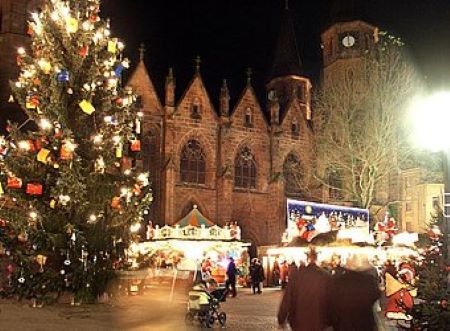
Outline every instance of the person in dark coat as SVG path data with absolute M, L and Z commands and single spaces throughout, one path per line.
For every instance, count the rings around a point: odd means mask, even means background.
M 237 293 L 236 288 L 236 277 L 237 271 L 236 266 L 232 257 L 230 257 L 229 260 L 230 261 L 227 268 L 226 274 L 227 276 L 226 285 L 227 291 L 231 287 L 232 296 L 236 298 Z
M 251 283 L 252 289 L 254 294 L 258 293 L 259 295 L 261 293 L 261 289 L 260 284 L 263 280 L 262 275 L 262 266 L 257 262 L 259 261 L 255 258 L 254 258 L 251 263 L 250 270 Z
M 371 267 L 367 259 L 358 255 L 354 255 L 348 260 L 345 272 L 332 278 L 329 289 L 329 315 L 332 326 L 335 331 L 374 331 L 378 329 L 373 310 L 374 303 L 379 299 L 380 293 L 376 279 L 371 272 Z
M 308 266 L 301 268 L 290 278 L 279 309 L 278 316 L 278 323 L 282 328 L 287 320 L 293 331 L 322 331 L 328 326 L 327 307 L 327 296 L 330 279 L 330 275 L 326 272 L 318 267 L 316 263 L 317 259 L 317 253 L 313 248 L 307 253 L 308 259 Z

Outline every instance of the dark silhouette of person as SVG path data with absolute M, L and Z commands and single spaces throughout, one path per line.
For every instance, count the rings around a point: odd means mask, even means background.
M 226 274 L 227 276 L 226 285 L 227 291 L 231 287 L 232 296 L 236 298 L 237 293 L 236 288 L 236 275 L 237 271 L 236 266 L 232 257 L 230 257 L 229 260 L 230 261 L 227 268 Z

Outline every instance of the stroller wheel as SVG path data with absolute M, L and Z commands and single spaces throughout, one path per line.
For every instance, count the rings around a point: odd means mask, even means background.
M 214 324 L 215 320 L 214 316 L 210 315 L 208 315 L 207 317 L 206 315 L 204 322 L 204 326 L 207 328 L 211 328 Z
M 186 325 L 193 325 L 194 319 L 194 314 L 190 312 L 188 312 L 185 316 L 185 321 Z
M 224 327 L 226 323 L 226 313 L 222 312 L 220 314 L 219 312 L 218 319 L 218 320 L 221 326 Z

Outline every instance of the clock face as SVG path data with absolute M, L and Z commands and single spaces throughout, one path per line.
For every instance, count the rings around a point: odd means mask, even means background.
M 343 46 L 348 48 L 353 47 L 356 41 L 354 36 L 350 35 L 346 35 L 346 36 L 342 38 L 342 42 Z

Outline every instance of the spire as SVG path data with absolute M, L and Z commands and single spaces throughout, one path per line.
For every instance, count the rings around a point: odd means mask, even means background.
M 302 72 L 302 66 L 298 50 L 295 33 L 294 25 L 288 5 L 288 1 L 286 0 L 285 7 L 283 11 L 276 49 L 270 79 L 291 75 L 296 75 L 300 76 Z
M 165 105 L 171 107 L 175 106 L 175 79 L 172 66 L 171 68 L 170 66 L 168 74 L 166 78 L 165 95 Z
M 143 43 L 141 43 L 139 49 L 140 62 L 141 61 L 145 60 L 144 59 L 146 49 L 145 48 L 145 44 Z
M 250 67 L 248 67 L 246 71 L 247 79 L 247 85 L 251 85 L 252 73 L 253 75 L 252 68 Z
M 194 61 L 195 63 L 196 74 L 197 73 L 201 72 L 200 71 L 201 58 L 199 55 L 197 55 Z

